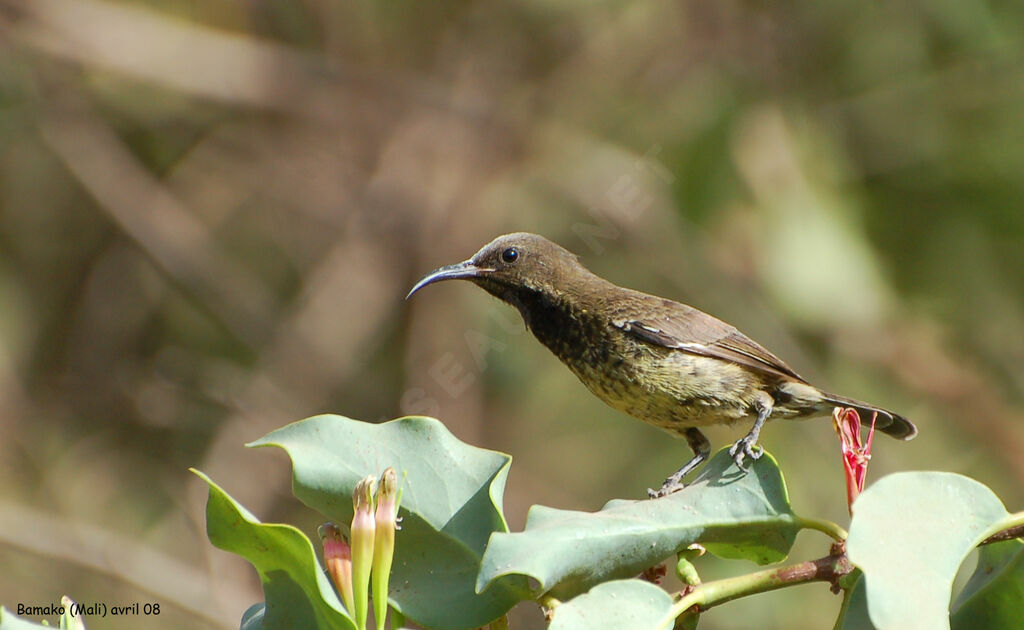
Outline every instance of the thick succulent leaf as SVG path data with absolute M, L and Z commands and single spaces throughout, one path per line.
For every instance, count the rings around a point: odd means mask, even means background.
M 53 627 L 44 626 L 18 617 L 9 610 L 4 607 L 0 607 L 0 630 L 33 630 L 48 629 Z
M 870 621 L 881 630 L 939 630 L 949 627 L 949 603 L 953 581 L 964 558 L 984 537 L 999 529 L 1009 516 L 1001 502 L 986 486 L 960 475 L 938 472 L 906 472 L 887 476 L 868 488 L 853 505 L 853 515 L 847 546 L 849 558 L 864 574 Z
M 409 618 L 426 627 L 454 629 L 479 627 L 502 615 L 529 594 L 524 578 L 503 579 L 481 594 L 475 591 L 476 577 L 487 541 L 492 532 L 507 532 L 501 501 L 511 457 L 461 443 L 436 419 L 411 416 L 376 425 L 333 415 L 322 415 L 289 425 L 254 442 L 250 446 L 276 446 L 286 450 L 293 463 L 293 492 L 303 502 L 341 524 L 350 522 L 353 514 L 351 495 L 356 482 L 368 475 L 378 475 L 390 465 L 400 474 L 402 524 L 397 536 L 391 583 L 391 604 Z
M 243 626 L 248 628 L 281 629 L 297 628 L 354 630 L 355 625 L 344 610 L 326 576 L 319 566 L 311 542 L 302 532 L 288 525 L 262 523 L 201 472 L 193 471 L 210 486 L 207 508 L 207 531 L 210 541 L 219 548 L 245 557 L 256 569 L 263 585 L 266 601 L 259 625 L 254 625 L 254 609 L 250 608 L 243 620 Z
M 598 585 L 585 594 L 580 595 L 556 608 L 549 630 L 664 630 L 672 628 L 675 620 L 671 613 L 672 599 L 665 591 L 650 583 L 639 580 L 619 580 Z
M 285 450 L 293 462 L 293 485 L 296 496 L 309 506 L 343 523 L 351 522 L 353 512 L 351 494 L 356 482 L 368 475 L 378 475 L 389 465 L 399 471 L 402 494 L 401 509 L 418 515 L 436 529 L 462 541 L 472 549 L 483 550 L 492 531 L 508 531 L 503 515 L 503 493 L 511 456 L 471 446 L 456 439 L 439 420 L 426 417 L 407 417 L 380 424 L 369 423 L 334 415 L 321 415 L 285 426 L 252 443 L 251 447 L 276 446 Z
M 554 596 L 565 599 L 583 592 L 600 582 L 633 576 L 697 541 L 717 555 L 729 558 L 744 558 L 763 564 L 785 558 L 801 525 L 791 509 L 782 475 L 774 459 L 767 454 L 752 465 L 750 473 L 743 476 L 724 449 L 711 459 L 699 477 L 685 489 L 657 500 L 610 502 L 598 512 L 590 513 L 534 506 L 529 513 L 524 533 L 494 534 L 485 553 L 477 586 L 482 589 L 499 577 L 520 573 L 538 581 L 540 592 L 551 591 Z
M 1008 628 L 1024 628 L 1024 541 L 1015 539 L 980 547 L 977 567 L 953 607 L 952 626 L 954 630 L 998 630 Z
M 454 538 L 437 531 L 414 513 L 404 518 L 396 543 L 396 555 L 391 576 L 391 599 L 403 614 L 425 627 L 445 629 L 476 628 L 503 615 L 514 605 L 529 596 L 528 588 L 523 579 L 501 581 L 484 593 L 476 594 L 474 587 L 480 564 L 480 555 Z

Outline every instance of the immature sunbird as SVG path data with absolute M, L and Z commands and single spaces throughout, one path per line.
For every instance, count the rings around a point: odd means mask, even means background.
M 613 408 L 686 439 L 695 456 L 665 480 L 659 491 L 648 490 L 651 497 L 664 496 L 684 487 L 683 478 L 710 456 L 710 444 L 699 427 L 753 419 L 751 431 L 732 446 L 729 452 L 741 470 L 745 458 L 758 459 L 763 453 L 757 442 L 762 427 L 769 418 L 803 418 L 826 415 L 835 407 L 854 407 L 867 425 L 877 413 L 876 428 L 894 437 L 909 441 L 918 433 L 912 422 L 894 412 L 818 389 L 806 381 L 780 359 L 729 324 L 685 304 L 618 286 L 588 271 L 572 253 L 536 234 L 515 233 L 497 237 L 466 261 L 442 267 L 424 276 L 408 294 L 441 280 L 466 279 L 518 309 L 531 333 L 563 362 L 591 392 Z

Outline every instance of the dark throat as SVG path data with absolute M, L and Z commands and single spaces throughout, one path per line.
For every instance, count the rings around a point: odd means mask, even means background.
M 610 349 L 607 342 L 608 326 L 598 314 L 566 298 L 553 296 L 543 292 L 525 288 L 517 288 L 512 295 L 499 296 L 519 310 L 527 326 L 536 338 L 564 362 L 570 365 L 582 363 L 601 364 L 606 363 Z

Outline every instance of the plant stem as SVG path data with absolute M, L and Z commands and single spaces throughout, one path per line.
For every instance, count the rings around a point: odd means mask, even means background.
M 824 581 L 837 585 L 840 578 L 850 573 L 854 568 L 847 558 L 842 542 L 848 533 L 836 524 L 826 520 L 800 519 L 800 523 L 803 527 L 823 532 L 835 538 L 840 544 L 833 545 L 832 553 L 825 557 L 777 569 L 770 569 L 746 575 L 703 583 L 679 599 L 672 607 L 672 616 L 677 617 L 696 606 L 702 611 L 737 598 L 752 595 L 807 582 Z M 979 546 L 1024 536 L 1024 512 L 1018 512 L 1001 523 L 1002 529 L 982 541 Z
M 993 534 L 983 540 L 979 545 L 980 546 L 1008 540 L 1020 537 L 1024 537 L 1024 512 L 1019 512 L 1009 516 L 1007 520 L 1000 524 L 1005 528 Z
M 797 584 L 815 581 L 826 581 L 836 584 L 839 578 L 851 572 L 853 568 L 841 546 L 834 545 L 833 554 L 819 559 L 776 569 L 770 569 L 742 576 L 702 583 L 680 599 L 672 608 L 672 615 L 676 617 L 697 605 L 701 611 L 740 597 L 769 591 Z
M 838 542 L 842 542 L 846 540 L 848 536 L 847 531 L 837 524 L 832 521 L 798 517 L 798 521 L 801 526 L 808 529 L 813 529 L 826 534 Z

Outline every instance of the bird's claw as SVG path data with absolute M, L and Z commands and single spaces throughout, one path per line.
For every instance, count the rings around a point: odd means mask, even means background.
M 747 436 L 735 442 L 730 448 L 729 453 L 740 470 L 746 472 L 749 470 L 742 464 L 746 458 L 753 460 L 759 459 L 764 453 L 763 448 L 756 444 L 756 438 L 751 438 L 751 436 Z
M 668 480 L 660 489 L 656 490 L 649 488 L 647 490 L 648 497 L 651 499 L 656 499 L 664 497 L 683 489 L 688 485 L 677 480 L 677 481 Z
M 647 499 L 659 499 L 663 497 L 667 497 L 673 493 L 678 492 L 686 487 L 686 484 L 681 484 L 678 480 L 673 484 L 666 484 L 657 490 L 647 488 Z

